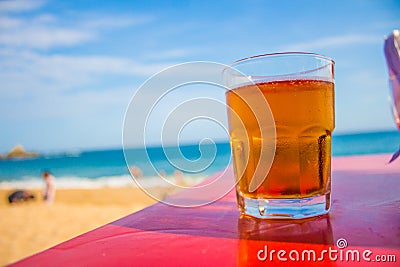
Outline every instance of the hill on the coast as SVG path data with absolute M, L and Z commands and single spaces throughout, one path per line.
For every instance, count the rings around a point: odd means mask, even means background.
M 36 152 L 31 152 L 25 151 L 25 150 L 22 145 L 17 145 L 13 148 L 5 155 L 4 156 L 0 155 L 0 158 L 6 159 L 17 158 L 28 158 L 37 157 L 40 155 Z

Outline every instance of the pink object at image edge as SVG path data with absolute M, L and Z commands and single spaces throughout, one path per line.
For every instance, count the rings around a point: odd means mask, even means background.
M 392 91 L 393 111 L 394 118 L 397 126 L 400 131 L 400 30 L 394 30 L 390 36 L 385 39 L 384 48 L 385 55 L 388 67 L 389 77 L 390 86 Z M 391 158 L 388 163 L 392 162 L 400 156 L 400 147 L 399 150 L 393 154 Z

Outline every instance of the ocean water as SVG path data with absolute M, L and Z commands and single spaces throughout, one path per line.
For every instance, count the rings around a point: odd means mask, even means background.
M 231 163 L 229 143 L 217 143 L 219 144 L 187 145 L 179 147 L 167 147 L 164 151 L 162 147 L 138 148 L 126 150 L 127 163 L 122 149 L 87 151 L 70 153 L 44 154 L 37 158 L 25 159 L 0 160 L 0 188 L 39 188 L 44 186 L 39 174 L 44 170 L 49 170 L 57 179 L 57 187 L 63 188 L 85 187 L 89 188 L 105 186 L 112 186 L 134 185 L 129 173 L 127 166 L 136 166 L 143 171 L 142 186 L 151 186 L 157 184 L 158 178 L 157 173 L 163 173 L 172 179 L 175 170 L 181 170 L 184 176 L 198 182 L 203 178 L 222 170 Z M 400 133 L 395 131 L 338 135 L 333 135 L 332 146 L 333 156 L 389 153 L 394 153 L 400 147 Z

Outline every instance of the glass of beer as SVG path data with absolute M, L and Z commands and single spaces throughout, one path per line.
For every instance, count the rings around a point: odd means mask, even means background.
M 223 73 L 225 83 L 228 89 L 226 95 L 230 140 L 232 152 L 238 206 L 241 213 L 260 218 L 276 219 L 301 219 L 328 213 L 330 209 L 331 181 L 331 134 L 335 127 L 334 108 L 334 61 L 328 57 L 312 53 L 294 52 L 268 54 L 246 58 L 232 63 Z

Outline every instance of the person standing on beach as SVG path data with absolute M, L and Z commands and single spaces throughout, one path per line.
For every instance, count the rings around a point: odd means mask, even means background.
M 54 200 L 55 196 L 55 180 L 54 176 L 49 173 L 51 172 L 45 171 L 42 174 L 42 178 L 43 178 L 45 182 L 44 201 L 48 204 L 52 204 Z

